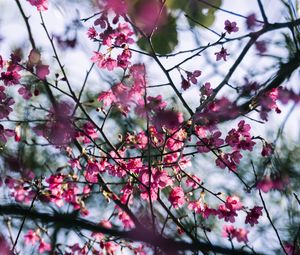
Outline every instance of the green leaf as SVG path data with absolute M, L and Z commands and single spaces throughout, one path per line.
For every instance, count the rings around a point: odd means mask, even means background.
M 176 19 L 170 14 L 168 14 L 167 21 L 164 25 L 162 25 L 157 31 L 156 30 L 152 36 L 151 41 L 154 49 L 156 53 L 163 54 L 167 54 L 172 52 L 178 43 L 176 25 Z M 146 38 L 140 38 L 137 43 L 140 48 L 148 52 L 152 52 L 149 44 Z
M 179 10 L 177 9 L 184 11 L 186 15 L 187 15 L 199 23 L 199 24 L 195 23 L 191 19 L 187 19 L 191 26 L 200 25 L 200 24 L 207 27 L 210 27 L 213 23 L 215 19 L 215 11 L 216 13 L 218 7 L 220 7 L 222 2 L 222 0 L 207 0 L 207 1 L 210 5 L 205 4 L 205 3 L 200 0 L 189 1 L 167 0 L 166 4 L 169 8 Z M 217 7 L 217 8 L 211 7 L 213 6 Z

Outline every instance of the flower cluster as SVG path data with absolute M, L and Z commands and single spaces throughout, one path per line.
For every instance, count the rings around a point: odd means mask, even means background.
M 235 228 L 234 226 L 230 225 L 225 225 L 223 228 L 223 237 L 226 237 L 230 239 L 231 240 L 235 238 L 236 238 L 238 242 L 242 242 L 247 243 L 248 241 L 248 235 L 249 231 L 245 229 L 241 228 Z
M 129 51 L 128 45 L 133 43 L 134 41 L 131 36 L 134 34 L 127 23 L 119 23 L 117 28 L 115 30 L 111 27 L 107 17 L 104 13 L 100 18 L 96 20 L 94 24 L 95 26 L 99 25 L 103 28 L 107 28 L 103 32 L 99 34 L 99 39 L 97 39 L 98 37 L 95 27 L 91 27 L 88 31 L 88 37 L 95 40 L 101 40 L 102 44 L 108 47 L 107 52 L 104 54 L 100 52 L 94 52 L 94 56 L 90 59 L 100 68 L 106 69 L 111 71 L 118 67 L 125 69 L 130 65 L 130 59 L 132 55 L 130 49 Z M 112 52 L 113 48 L 122 48 L 122 53 L 118 54 L 116 59 L 112 57 Z
M 140 103 L 144 92 L 145 86 L 145 67 L 142 65 L 134 65 L 130 67 L 129 72 L 127 79 L 128 79 L 128 83 L 132 83 L 129 86 L 123 82 L 113 85 L 111 89 L 107 91 L 101 92 L 98 97 L 98 101 L 103 102 L 104 107 L 109 106 L 114 106 L 122 112 L 126 116 L 130 109 L 130 105 L 134 103 L 136 105 Z
M 240 203 L 240 199 L 236 196 L 230 197 L 232 196 L 228 196 L 225 203 L 220 205 L 217 211 L 217 214 L 219 219 L 224 219 L 227 223 L 228 221 L 232 223 L 235 222 L 235 218 L 237 215 L 237 211 L 242 209 L 242 204 Z
M 182 79 L 181 86 L 183 90 L 187 90 L 191 85 L 191 83 L 194 84 L 198 83 L 197 82 L 198 77 L 201 75 L 201 71 L 200 70 L 196 70 L 192 72 L 186 71 L 185 72 L 187 76 L 187 78 L 185 78 L 182 74 L 181 77 L 181 81 Z
M 247 215 L 245 221 L 246 225 L 247 223 L 250 224 L 251 226 L 255 226 L 253 225 L 258 224 L 258 218 L 264 214 L 262 213 L 263 207 L 258 206 L 254 206 L 248 213 L 247 211 Z
M 39 253 L 43 253 L 51 251 L 51 246 L 50 244 L 45 242 L 43 238 L 41 238 L 39 229 L 35 231 L 31 229 L 24 235 L 25 244 L 29 244 L 34 245 L 38 243 L 39 244 L 38 247 Z
M 26 0 L 29 1 L 31 5 L 37 7 L 37 10 L 40 11 L 44 11 L 48 10 L 48 0 Z
M 238 32 L 239 30 L 238 26 L 237 28 L 237 23 L 235 22 L 231 22 L 228 20 L 227 19 L 224 23 L 225 27 L 224 28 L 226 31 L 227 32 L 230 34 L 233 32 Z

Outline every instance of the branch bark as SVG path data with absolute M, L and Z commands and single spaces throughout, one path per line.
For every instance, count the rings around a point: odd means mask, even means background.
M 112 236 L 119 237 L 132 241 L 145 242 L 149 244 L 160 248 L 168 254 L 177 254 L 178 251 L 193 251 L 197 250 L 205 253 L 208 252 L 215 252 L 223 254 L 233 254 L 232 248 L 229 248 L 202 242 L 193 243 L 189 243 L 181 241 L 177 241 L 157 235 L 153 235 L 152 232 L 140 227 L 134 229 L 129 231 L 123 231 L 112 228 L 106 228 L 89 221 L 77 217 L 72 214 L 55 213 L 53 214 L 42 212 L 35 210 L 30 210 L 30 208 L 14 204 L 8 204 L 6 205 L 0 205 L 0 214 L 4 215 L 25 216 L 29 219 L 34 220 L 38 220 L 44 223 L 50 223 L 55 225 L 56 227 L 70 229 L 82 229 L 105 234 Z M 242 250 L 235 249 L 234 254 L 239 255 L 249 255 L 252 253 Z M 262 253 L 256 253 L 262 255 Z

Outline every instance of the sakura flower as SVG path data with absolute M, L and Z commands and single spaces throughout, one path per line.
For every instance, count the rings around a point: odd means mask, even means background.
M 189 84 L 188 80 L 186 80 L 182 75 L 181 77 L 182 81 L 181 82 L 181 87 L 183 90 L 187 90 L 190 86 L 190 82 Z
M 100 241 L 104 239 L 105 237 L 105 235 L 101 233 L 97 232 L 93 232 L 91 236 L 93 237 L 98 241 Z M 102 220 L 98 225 L 99 225 L 103 227 L 108 229 L 112 228 L 112 225 L 110 221 L 106 220 Z
M 200 70 L 196 70 L 193 72 L 185 72 L 187 73 L 187 77 L 188 81 L 190 81 L 194 84 L 198 83 L 197 82 L 197 77 L 198 77 L 200 76 L 202 72 Z
M 256 19 L 256 15 L 257 14 L 253 13 L 249 15 L 248 14 L 246 21 L 247 28 L 250 30 L 253 30 L 257 25 L 258 27 L 258 23 L 256 21 L 257 17 Z
M 192 210 L 196 213 L 199 214 L 204 211 L 204 207 L 202 202 L 199 200 L 197 201 L 193 201 L 189 202 L 188 207 L 188 209 Z
M 216 215 L 216 210 L 209 208 L 207 204 L 202 202 L 201 200 L 196 200 L 198 201 L 190 201 L 188 205 L 188 209 L 193 210 L 196 214 L 200 214 L 204 219 L 206 219 L 211 215 Z
M 156 168 L 152 168 L 151 185 L 149 182 L 149 172 L 147 169 L 140 171 L 139 176 L 139 180 L 145 185 L 141 185 L 139 186 L 141 193 L 142 191 L 141 196 L 144 200 L 149 198 L 149 194 L 148 189 L 144 188 L 147 187 L 151 186 L 150 192 L 151 198 L 153 201 L 157 199 L 157 195 L 158 189 L 162 189 L 168 186 L 171 186 L 173 183 L 172 179 L 169 177 L 167 171 L 163 170 L 160 170 Z
M 56 106 L 52 109 L 50 109 L 48 116 L 49 120 L 46 124 L 40 125 L 35 127 L 34 129 L 38 135 L 44 136 L 51 144 L 60 145 L 66 144 L 70 142 L 73 138 L 75 134 L 74 129 L 72 125 L 72 106 L 68 102 L 62 101 L 63 102 L 58 102 Z
M 2 72 L 1 75 L 0 80 L 2 80 L 6 86 L 16 85 L 19 84 L 21 76 L 18 72 L 20 68 L 18 66 L 12 65 L 7 68 L 6 72 Z
M 252 138 L 250 132 L 251 127 L 249 124 L 245 124 L 245 121 L 243 120 L 238 123 L 238 129 L 231 129 L 228 134 L 225 140 L 232 148 L 252 151 L 255 144 L 256 143 L 252 141 Z
M 108 241 L 110 242 L 106 242 L 103 244 L 103 248 L 106 252 L 106 254 L 109 254 L 114 255 L 118 247 L 118 244 L 114 243 L 116 242 Z M 83 254 L 85 254 L 88 252 L 86 251 L 87 252 Z
M 51 251 L 51 245 L 47 243 L 42 239 L 41 238 L 40 244 L 38 248 L 40 253 L 45 253 L 43 252 Z
M 96 29 L 94 27 L 90 27 L 88 30 L 87 34 L 90 39 L 94 39 L 97 35 Z
M 213 93 L 213 89 L 211 88 L 211 84 L 208 82 L 207 82 L 201 87 L 200 91 L 201 91 L 202 98 L 204 96 L 208 97 Z
M 135 227 L 133 226 L 135 226 L 133 221 L 131 219 L 126 212 L 122 211 L 119 211 L 118 216 L 118 217 L 121 221 L 125 229 L 131 229 Z
M 262 180 L 258 181 L 258 182 L 256 186 L 258 190 L 259 189 L 263 191 L 265 193 L 266 193 L 272 189 L 273 187 L 273 182 L 269 176 L 265 176 Z
M 127 48 L 125 48 L 122 52 L 122 53 L 117 56 L 117 66 L 122 68 L 124 69 L 128 67 L 130 63 L 129 59 L 130 59 L 132 55 L 131 51 Z
M 161 130 L 164 126 L 164 128 L 173 129 L 177 128 L 183 121 L 183 116 L 181 112 L 176 112 L 172 110 L 160 110 L 159 112 L 158 110 L 152 120 L 155 127 L 159 130 Z
M 72 169 L 78 168 L 80 171 L 82 168 L 78 159 L 76 158 L 73 159 L 69 160 L 68 162 L 70 165 Z
M 36 6 L 38 11 L 44 11 L 48 10 L 48 0 L 26 0 L 29 1 L 31 5 Z
M 237 23 L 235 22 L 231 22 L 228 20 L 227 19 L 224 23 L 225 27 L 224 28 L 230 35 L 232 32 L 236 32 L 240 29 L 237 27 Z
M 107 0 L 106 7 L 107 9 L 111 9 L 118 15 L 122 15 L 126 13 L 127 11 L 127 7 L 128 9 L 126 2 L 127 1 L 113 0 Z
M 21 125 L 18 124 L 15 128 L 15 134 L 14 138 L 15 136 L 15 141 L 18 142 L 22 141 L 21 140 Z
M 290 255 L 296 255 L 298 254 L 297 250 L 299 251 L 298 249 L 296 250 L 294 245 L 290 243 L 286 242 L 284 244 L 284 248 L 287 254 Z
M 216 56 L 216 61 L 218 61 L 222 59 L 225 61 L 227 61 L 227 56 L 231 55 L 229 54 L 228 54 L 226 49 L 223 47 L 222 47 L 220 52 L 216 52 L 214 53 Z
M 222 169 L 225 169 L 226 167 L 230 170 L 232 171 L 236 171 L 237 167 L 237 164 L 233 161 L 232 156 L 232 154 L 228 153 L 224 153 L 222 152 L 218 157 L 215 162 L 216 162 L 216 165 Z
M 211 149 L 217 148 L 224 144 L 224 140 L 221 138 L 220 138 L 222 134 L 220 131 L 213 131 L 209 136 L 202 138 L 197 143 L 197 150 L 202 153 L 206 153 L 211 151 Z
M 134 32 L 129 28 L 128 23 L 122 23 L 124 24 L 119 23 L 115 34 L 116 38 L 115 39 L 115 43 L 113 43 L 117 46 L 120 46 L 126 44 L 130 44 L 134 43 L 134 41 L 130 36 L 134 35 Z
M 23 96 L 22 97 L 26 100 L 28 100 L 32 97 L 32 93 L 31 92 L 27 87 L 23 86 L 19 88 L 18 91 L 19 94 Z
M 257 41 L 255 42 L 255 46 L 256 50 L 260 53 L 258 54 L 262 54 L 266 52 L 267 50 L 267 45 L 265 41 Z
M 254 224 L 258 224 L 258 218 L 264 214 L 262 213 L 263 207 L 255 206 L 249 211 L 251 212 L 247 212 L 247 215 L 245 220 L 245 224 L 247 224 L 247 223 L 251 225 L 252 226 L 254 226 Z
M 232 239 L 234 237 L 235 233 L 235 229 L 233 225 L 224 225 L 223 229 L 222 234 L 223 237 L 227 237 Z
M 105 59 L 104 59 L 101 64 L 102 69 L 103 68 L 107 68 L 107 70 L 112 71 L 116 66 L 117 68 L 117 61 L 110 57 L 109 57 Z
M 0 125 L 0 142 L 5 144 L 7 142 L 7 138 L 9 137 L 13 137 L 15 134 L 16 133 L 12 130 L 10 129 L 5 129 L 3 125 L 1 123 Z
M 92 62 L 96 63 L 99 68 L 102 66 L 102 63 L 104 59 L 104 55 L 102 53 L 98 52 L 94 52 L 94 55 L 91 59 Z
M 84 131 L 82 132 L 77 132 L 76 134 L 76 138 L 80 141 L 84 143 L 89 143 L 98 138 L 99 136 L 97 132 L 96 127 L 90 122 L 86 122 L 83 126 L 82 130 Z
M 31 244 L 33 245 L 40 240 L 40 238 L 36 231 L 30 230 L 25 234 L 24 239 L 26 244 Z
M 280 176 L 272 176 L 266 175 L 268 176 L 265 176 L 257 183 L 256 187 L 261 190 L 265 193 L 266 193 L 272 189 L 279 190 L 284 190 L 288 184 L 289 183 L 289 179 L 288 177 Z
M 105 12 L 103 12 L 101 16 L 94 21 L 94 26 L 100 25 L 99 26 L 103 29 L 105 29 L 108 24 L 109 26 L 109 22 L 107 17 L 107 13 Z
M 247 243 L 248 241 L 248 236 L 247 236 L 249 232 L 248 230 L 241 228 L 240 228 L 236 229 L 236 231 L 235 236 L 238 242 L 242 242 Z
M 220 205 L 217 211 L 217 214 L 219 219 L 223 219 L 223 217 L 225 221 L 228 222 L 228 221 L 232 223 L 235 222 L 235 218 L 237 215 L 236 211 L 234 210 L 229 209 L 229 208 L 225 206 L 227 205 L 221 204 L 223 205 Z
M 261 106 L 262 110 L 261 108 L 260 116 L 263 120 L 267 120 L 268 112 L 272 110 L 273 108 L 278 113 L 282 112 L 281 111 L 278 107 L 276 103 L 279 97 L 279 90 L 278 88 L 274 88 L 264 93 L 259 100 L 259 102 Z
M 262 156 L 265 157 L 271 156 L 274 152 L 274 150 L 273 145 L 264 141 L 263 142 L 263 147 L 261 153 Z
M 36 68 L 36 73 L 39 79 L 44 80 L 49 73 L 49 66 L 47 65 L 41 64 L 41 63 L 37 65 Z
M 241 210 L 242 208 L 242 203 L 241 205 L 239 197 L 235 196 L 229 196 L 226 198 L 226 202 L 225 205 L 228 209 L 236 211 L 237 210 Z
M 11 254 L 10 251 L 10 247 L 8 243 L 2 234 L 0 232 L 0 254 L 7 255 Z
M 5 62 L 0 54 L 0 71 L 3 69 Z
M 238 242 L 242 242 L 247 243 L 248 241 L 248 236 L 249 231 L 242 228 L 238 228 L 238 229 L 231 225 L 227 226 L 226 224 L 223 228 L 223 236 L 231 239 L 236 238 Z
M 198 187 L 199 185 L 198 183 L 202 184 L 201 183 L 201 179 L 194 175 L 192 175 L 192 178 L 188 177 L 186 181 L 186 185 L 189 187 L 195 188 L 194 189 Z
M 141 29 L 148 35 L 150 34 L 155 26 L 160 27 L 164 25 L 167 21 L 167 13 L 166 8 L 161 8 L 160 4 L 158 2 L 154 1 L 142 1 L 138 9 L 137 7 L 136 14 L 137 24 L 139 24 Z M 161 17 L 158 20 L 157 17 Z
M 92 183 L 97 183 L 98 181 L 98 175 L 100 172 L 100 167 L 98 163 L 98 162 L 89 161 L 86 168 L 84 173 L 86 180 Z
M 29 54 L 28 57 L 28 64 L 31 66 L 39 64 L 41 60 L 41 55 L 39 51 L 35 49 L 32 49 Z
M 176 187 L 174 188 L 173 188 L 169 196 L 169 200 L 174 208 L 178 208 L 185 204 L 185 200 L 184 193 L 183 189 L 180 187 Z

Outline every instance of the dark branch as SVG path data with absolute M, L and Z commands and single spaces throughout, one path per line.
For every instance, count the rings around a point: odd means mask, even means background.
M 30 208 L 17 205 L 18 204 L 9 204 L 7 205 L 0 205 L 0 214 L 19 216 L 27 216 L 28 219 L 34 220 L 38 220 L 44 223 L 48 223 L 55 224 L 55 227 L 71 229 L 83 229 L 95 232 L 98 232 L 112 236 L 120 237 L 128 240 L 145 242 L 160 248 L 169 254 L 175 254 L 179 251 L 190 250 L 198 250 L 202 252 L 215 252 L 223 254 L 232 254 L 232 249 L 216 245 L 212 245 L 204 242 L 190 243 L 179 241 L 174 241 L 174 240 L 165 238 L 159 235 L 153 235 L 153 233 L 141 227 L 128 231 L 124 231 L 106 228 L 89 221 L 75 217 L 73 214 L 67 214 L 57 213 L 51 214 L 34 210 L 30 210 Z M 251 253 L 241 250 L 235 250 L 233 254 L 240 255 L 250 255 Z

